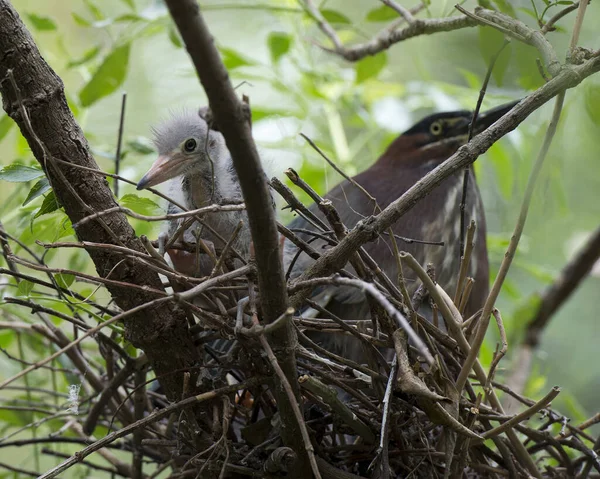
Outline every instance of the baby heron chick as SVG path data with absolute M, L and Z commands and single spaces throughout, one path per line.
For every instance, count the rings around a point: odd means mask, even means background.
M 185 112 L 174 116 L 154 129 L 154 143 L 158 151 L 159 156 L 150 169 L 139 182 L 137 186 L 138 190 L 157 185 L 170 180 L 169 195 L 188 209 L 197 209 L 211 204 L 234 203 L 243 201 L 238 178 L 233 165 L 231 156 L 221 133 L 210 129 L 205 120 L 195 112 Z M 217 248 L 223 248 L 240 221 L 244 223 L 232 246 L 246 259 L 249 253 L 251 240 L 246 211 L 223 211 L 203 214 L 203 225 L 195 223 L 183 232 L 183 241 L 196 244 L 196 235 L 203 240 L 209 241 Z M 169 250 L 175 269 L 189 275 L 203 276 L 210 272 L 211 265 L 206 264 L 203 257 L 200 262 L 179 251 Z M 168 237 L 172 237 L 188 219 L 170 220 L 168 227 Z M 169 213 L 181 212 L 177 207 L 169 205 Z

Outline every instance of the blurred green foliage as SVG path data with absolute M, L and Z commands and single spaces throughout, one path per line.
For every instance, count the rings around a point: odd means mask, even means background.
M 374 161 L 397 134 L 431 111 L 474 107 L 488 63 L 503 43 L 503 35 L 484 27 L 420 37 L 392 46 L 390 50 L 351 65 L 318 47 L 329 42 L 299 5 L 293 0 L 240 1 L 236 2 L 201 2 L 226 66 L 240 93 L 251 97 L 254 132 L 269 172 L 280 177 L 285 169 L 293 166 L 310 185 L 323 194 L 340 179 L 298 134 L 303 131 L 348 174 L 356 174 Z M 122 91 L 128 95 L 121 174 L 136 182 L 154 159 L 150 127 L 180 108 L 195 109 L 206 101 L 180 39 L 161 0 L 13 0 L 46 59 L 64 81 L 69 104 L 85 132 L 101 169 L 113 173 Z M 598 129 L 600 125 L 600 78 L 596 75 L 568 94 L 563 117 L 538 187 L 523 238 L 499 304 L 509 337 L 509 355 L 500 368 L 520 367 L 510 362 L 511 347 L 519 342 L 523 324 L 535 309 L 541 289 L 552 280 L 600 220 L 600 179 Z M 93 272 L 93 266 L 82 249 L 46 250 L 35 241 L 75 240 L 70 224 L 26 144 L 8 117 L 0 117 L 0 219 L 7 230 L 51 266 Z M 555 404 L 577 419 L 596 411 L 600 372 L 594 361 L 598 323 L 600 267 L 553 320 L 544 337 L 527 393 L 541 397 L 553 383 L 565 387 Z M 510 238 L 530 168 L 546 128 L 551 107 L 545 106 L 476 162 L 476 171 L 486 204 L 493 278 Z M 523 96 L 544 82 L 536 64 L 537 51 L 513 41 L 500 54 L 483 108 Z M 323 3 L 321 13 L 335 28 L 345 44 L 365 41 L 398 15 L 375 0 L 331 0 Z M 528 1 L 491 3 L 535 28 L 568 2 Z M 31 282 L 2 278 L 2 295 L 29 298 L 63 313 L 71 314 L 64 302 L 37 292 L 38 287 Z M 160 200 L 127 184 L 121 184 L 119 203 L 137 213 L 155 215 L 166 209 Z M 0 330 L 0 346 L 14 353 L 20 350 L 29 361 L 49 354 L 48 346 L 26 334 L 16 335 Z M 108 293 L 64 272 L 53 277 L 61 287 L 103 304 L 110 301 Z M 45 370 L 28 375 L 29 385 L 64 390 L 74 378 Z M 599 49 L 597 26 L 600 16 L 600 4 L 591 2 L 580 44 Z M 561 56 L 565 53 L 573 18 L 571 14 L 548 37 Z M 29 415 L 0 410 L 1 433 L 30 421 Z M 450 2 L 429 2 L 423 17 L 455 15 Z M 30 310 L 2 303 L 2 314 L 30 323 Z M 137 233 L 157 237 L 159 225 L 130 219 Z M 20 367 L 2 356 L 2 377 L 13 376 Z M 493 331 L 481 355 L 489 363 L 496 343 Z M 82 314 L 92 314 L 82 301 L 72 300 Z M 69 368 L 68 359 L 61 358 L 53 364 Z M 28 256 L 21 246 L 14 246 L 15 254 Z M 62 397 L 55 400 L 57 406 L 66 400 Z

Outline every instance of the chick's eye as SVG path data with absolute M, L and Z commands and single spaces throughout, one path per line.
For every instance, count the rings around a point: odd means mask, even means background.
M 208 142 L 208 147 L 212 149 L 213 148 L 216 146 L 216 140 L 212 139 L 211 138 Z
M 437 135 L 436 136 L 441 134 L 443 129 L 441 122 L 437 121 L 433 123 L 432 123 L 430 127 L 430 131 L 433 135 Z
M 197 144 L 196 140 L 192 138 L 189 139 L 184 142 L 184 150 L 189 153 L 193 152 L 196 150 Z

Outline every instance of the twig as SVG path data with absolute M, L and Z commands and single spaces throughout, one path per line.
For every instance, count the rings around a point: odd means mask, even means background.
M 482 434 L 483 439 L 489 439 L 498 435 L 508 430 L 546 407 L 561 392 L 560 388 L 555 386 L 551 390 L 546 396 L 521 413 L 516 415 L 512 418 L 499 426 Z
M 165 408 L 156 411 L 142 419 L 111 433 L 80 451 L 79 451 L 62 463 L 43 474 L 37 479 L 50 479 L 56 477 L 76 464 L 89 455 L 105 447 L 119 438 L 127 436 L 137 429 L 153 423 L 168 416 L 173 413 L 216 398 L 226 394 L 230 394 L 242 389 L 258 385 L 263 381 L 263 377 L 254 377 L 242 383 L 227 386 L 211 391 L 193 396 L 172 404 Z
M 421 339 L 414 331 L 407 320 L 389 301 L 372 283 L 368 283 L 362 280 L 345 278 L 336 275 L 331 278 L 320 278 L 304 281 L 297 281 L 292 289 L 297 289 L 324 284 L 330 284 L 348 286 L 358 288 L 366 292 L 374 298 L 397 323 L 397 325 L 406 331 L 410 339 L 428 364 L 433 364 L 434 360 L 427 347 Z
M 558 12 L 545 23 L 541 29 L 542 34 L 545 34 L 553 30 L 555 23 L 569 13 L 579 8 L 579 1 L 577 1 L 572 4 L 566 7 Z M 583 1 L 589 1 L 585 0 Z
M 189 217 L 201 214 L 221 212 L 240 211 L 246 209 L 244 204 L 219 205 L 215 204 L 205 207 L 180 213 L 168 214 L 156 216 L 150 216 L 139 214 L 127 208 L 119 206 L 114 207 L 101 211 L 96 212 L 83 218 L 78 222 L 73 224 L 73 228 L 77 229 L 88 222 L 100 217 L 117 212 L 122 212 L 131 217 L 146 221 L 163 221 Z
M 298 380 L 300 385 L 314 395 L 319 398 L 340 417 L 342 421 L 348 425 L 358 435 L 365 440 L 367 444 L 373 444 L 375 441 L 375 435 L 367 425 L 358 418 L 354 412 L 349 409 L 339 397 L 336 390 L 324 384 L 315 378 L 307 375 L 303 375 Z
M 259 340 L 268 357 L 269 361 L 280 381 L 280 383 L 284 389 L 287 396 L 302 436 L 302 441 L 310 463 L 311 469 L 315 479 L 321 479 L 321 477 L 316 461 L 313 447 L 301 412 L 297 402 L 296 403 L 294 392 L 275 356 L 265 336 L 261 335 Z
M 556 130 L 564 99 L 564 93 L 560 93 L 557 97 L 552 118 L 536 161 L 530 174 L 519 216 L 508 247 L 497 275 L 483 309 L 480 321 L 471 344 L 471 350 L 462 368 L 457 380 L 457 389 L 462 390 L 483 342 L 489 323 L 492 310 L 509 269 L 525 225 L 534 188 Z
M 501 359 L 503 358 L 507 351 L 508 345 L 506 333 L 500 313 L 495 307 L 492 311 L 492 314 L 496 320 L 499 332 L 501 342 L 502 346 L 498 350 L 498 345 L 489 369 L 488 376 L 488 381 L 485 387 L 486 389 L 490 388 L 491 382 L 494 378 L 496 369 Z
M 272 199 L 256 147 L 252 138 L 250 126 L 246 120 L 242 104 L 237 97 L 208 27 L 195 0 L 166 0 L 166 4 L 186 46 L 208 98 L 212 114 L 224 137 L 232 158 L 247 209 L 250 230 L 255 253 L 259 288 L 262 293 L 261 308 L 266 324 L 274 321 L 289 307 L 279 247 L 279 242 Z M 296 340 L 292 326 L 288 325 L 271 336 L 277 356 L 281 362 L 284 373 L 296 399 L 292 402 L 282 387 L 274 388 L 283 425 L 282 430 L 284 442 L 301 455 L 298 473 L 308 475 L 310 468 L 307 467 L 306 455 L 302 453 L 304 446 L 293 411 L 295 400 L 299 398 L 299 388 L 296 381 L 296 364 L 294 351 Z
M 505 38 L 502 45 L 491 59 L 483 82 L 468 130 L 468 135 L 467 142 L 471 141 L 474 131 L 474 129 L 485 94 L 486 93 L 488 84 L 496 62 L 502 52 L 509 42 L 509 40 Z M 469 165 L 465 170 L 463 176 L 463 185 L 459 211 L 460 209 L 460 233 L 459 256 L 461 259 L 464 255 L 465 242 L 465 214 L 469 179 L 472 169 L 472 165 Z
M 119 176 L 120 170 L 121 154 L 123 134 L 124 132 L 124 124 L 126 104 L 127 95 L 126 91 L 122 93 L 122 98 L 120 115 L 119 128 L 118 133 L 117 146 L 115 158 L 115 175 Z M 116 178 L 113 185 L 114 193 L 115 197 L 119 198 L 119 182 L 118 178 Z

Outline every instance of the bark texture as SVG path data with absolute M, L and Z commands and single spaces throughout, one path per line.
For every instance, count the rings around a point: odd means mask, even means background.
M 4 110 L 16 123 L 48 177 L 57 197 L 73 224 L 94 212 L 117 206 L 105 177 L 76 167 L 98 168 L 81 129 L 74 118 L 67 104 L 62 81 L 42 57 L 31 36 L 8 0 L 0 0 L 0 89 Z M 181 399 L 183 370 L 196 365 L 199 359 L 190 337 L 184 313 L 175 305 L 168 302 L 155 307 L 147 308 L 125 320 L 126 336 L 131 343 L 145 352 L 162 385 L 172 400 Z M 164 290 L 157 274 L 140 265 L 122 259 L 112 252 L 90 249 L 88 252 L 100 276 L 148 287 L 148 292 L 113 286 L 107 286 L 117 305 L 125 311 L 157 298 L 158 294 L 149 290 Z M 86 223 L 76 229 L 78 240 L 122 245 L 140 251 L 145 251 L 123 213 L 114 213 Z M 54 160 L 68 161 L 73 167 Z

